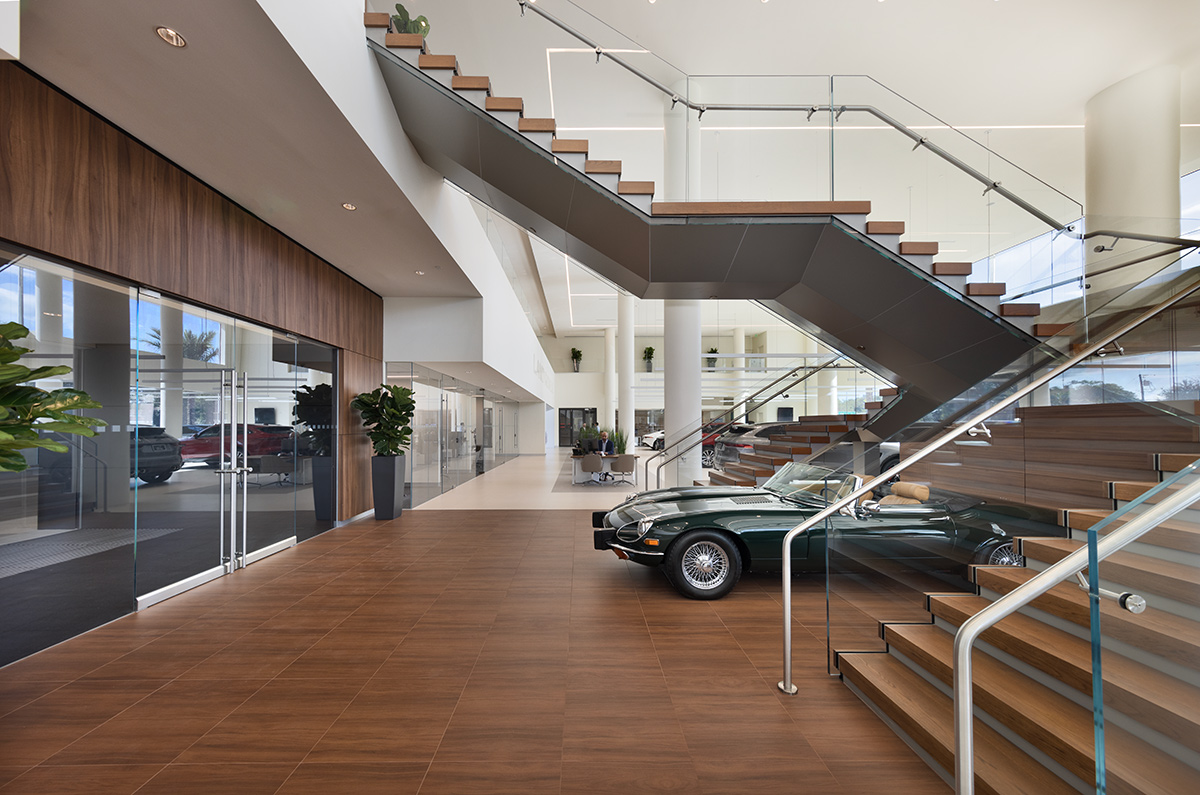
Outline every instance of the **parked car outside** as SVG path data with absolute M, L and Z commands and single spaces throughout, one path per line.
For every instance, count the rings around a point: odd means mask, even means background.
M 639 493 L 611 511 L 593 513 L 594 548 L 613 551 L 622 559 L 663 569 L 678 593 L 693 599 L 718 599 L 729 593 L 745 571 L 775 571 L 782 567 L 782 542 L 786 533 L 836 499 L 852 492 L 863 479 L 808 464 L 788 463 L 762 487 L 683 487 Z M 967 564 L 1021 565 L 1012 545 L 1012 535 L 1063 535 L 1047 510 L 1013 505 L 989 504 L 980 499 L 915 486 L 922 499 L 909 499 L 906 504 L 870 501 L 830 518 L 838 537 L 852 540 L 870 556 L 897 559 L 932 572 L 950 572 L 965 588 Z M 815 528 L 793 540 L 792 560 L 796 571 L 821 571 L 825 565 L 825 529 Z
M 716 431 L 726 424 L 718 421 L 705 424 L 702 430 L 704 434 L 702 442 L 702 468 L 710 468 L 714 466 L 715 458 L 715 447 L 718 437 L 722 435 Z M 639 439 L 642 445 L 657 450 L 663 450 L 665 432 L 661 430 L 645 434 Z M 735 433 L 737 428 L 749 428 L 754 426 L 735 424 L 728 432 Z
M 174 472 L 182 468 L 181 441 L 167 433 L 164 428 L 151 426 L 138 426 L 130 429 L 129 476 L 138 478 L 147 483 L 159 483 L 168 480 Z M 71 483 L 73 463 L 78 453 L 72 449 L 61 453 L 42 449 L 38 451 L 38 464 L 47 470 L 51 483 Z M 88 449 L 86 442 L 75 436 L 53 432 L 45 435 L 51 439 L 75 448 L 82 446 L 84 450 Z M 86 462 L 85 467 L 95 465 Z
M 639 442 L 643 446 L 658 450 L 663 450 L 665 431 L 661 430 L 649 432 L 641 436 Z
M 249 424 L 247 435 L 243 435 L 241 424 L 235 426 L 238 437 L 237 447 L 239 459 L 250 459 L 268 455 L 279 455 L 286 446 L 293 446 L 294 430 L 289 426 Z M 221 452 L 220 448 L 223 437 L 228 445 L 229 434 L 234 431 L 228 430 L 229 426 L 214 425 L 203 429 L 191 437 L 181 440 L 183 461 L 202 461 L 214 467 L 219 465 Z

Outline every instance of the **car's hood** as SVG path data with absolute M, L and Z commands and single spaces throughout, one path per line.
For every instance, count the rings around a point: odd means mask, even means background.
M 803 510 L 803 506 L 784 500 L 774 493 L 765 490 L 746 487 L 679 487 L 642 493 L 610 512 L 609 521 L 613 526 L 618 527 L 647 518 L 658 520 L 668 520 L 677 516 L 692 516 L 709 513 L 756 511 L 790 511 Z

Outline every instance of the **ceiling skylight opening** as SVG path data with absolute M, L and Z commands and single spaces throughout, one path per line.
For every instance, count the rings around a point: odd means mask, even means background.
M 173 29 L 165 26 L 158 26 L 156 30 L 157 35 L 165 42 L 174 47 L 179 48 L 185 47 L 187 43 L 183 36 Z

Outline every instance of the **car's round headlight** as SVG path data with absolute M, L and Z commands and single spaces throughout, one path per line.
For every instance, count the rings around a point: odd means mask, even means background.
M 647 535 L 654 525 L 654 519 L 647 517 L 643 517 L 635 524 L 628 524 L 618 530 L 617 535 L 621 540 L 628 542 L 638 541 Z
M 644 537 L 650 530 L 653 526 L 654 522 L 652 518 L 647 517 L 639 520 L 637 527 L 638 527 L 638 538 Z

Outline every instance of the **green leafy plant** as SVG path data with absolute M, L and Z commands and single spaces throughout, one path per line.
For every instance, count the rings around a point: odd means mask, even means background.
M 627 437 L 624 431 L 619 429 L 609 431 L 609 438 L 613 441 L 615 454 L 625 454 L 627 447 Z
M 85 392 L 73 389 L 44 390 L 25 383 L 70 373 L 72 368 L 65 366 L 54 366 L 31 369 L 17 362 L 30 349 L 13 345 L 11 340 L 27 338 L 30 330 L 18 323 L 10 322 L 0 325 L 0 471 L 18 472 L 27 469 L 28 463 L 19 449 L 42 448 L 61 453 L 69 450 L 65 444 L 41 437 L 38 431 L 50 431 L 85 436 L 95 436 L 94 427 L 108 425 L 102 420 L 68 413 L 76 410 L 102 407 Z
M 576 363 L 580 362 L 583 356 L 582 352 L 580 349 L 572 347 L 571 350 L 571 359 Z
M 419 34 L 427 37 L 431 26 L 424 15 L 412 19 L 402 4 L 396 3 L 396 9 L 397 13 L 391 17 L 394 31 L 398 33 Z
M 648 346 L 644 348 L 643 355 L 643 360 L 648 361 L 652 361 L 654 356 L 655 350 L 652 346 Z
M 706 357 L 706 363 L 708 367 L 712 368 L 716 366 L 717 359 L 714 357 Z M 708 349 L 707 354 L 715 354 L 719 353 L 717 348 L 713 347 L 713 348 Z
M 410 445 L 412 429 L 410 425 L 415 409 L 415 402 L 412 389 L 398 386 L 383 384 L 372 392 L 358 394 L 349 405 L 361 413 L 363 426 L 367 428 L 376 456 L 401 456 Z
M 304 386 L 292 391 L 297 401 L 293 408 L 294 425 L 305 425 L 305 430 L 298 436 L 306 441 L 312 454 L 316 456 L 328 456 L 332 453 L 333 421 L 333 393 L 332 386 L 328 384 L 319 384 L 315 386 Z

